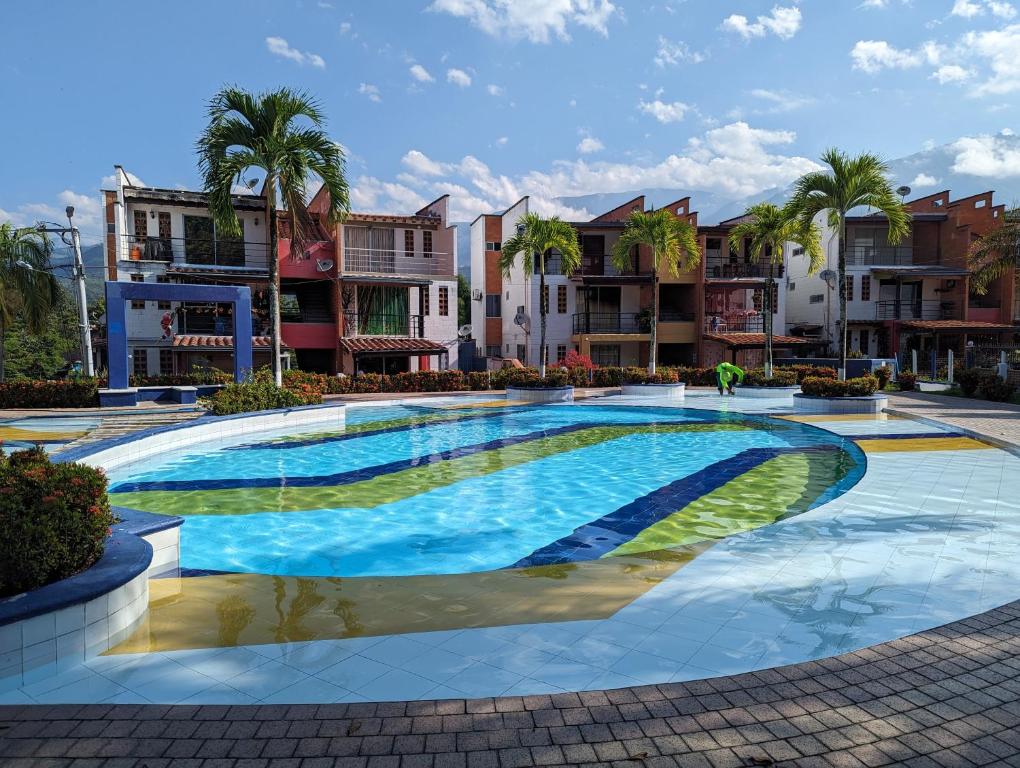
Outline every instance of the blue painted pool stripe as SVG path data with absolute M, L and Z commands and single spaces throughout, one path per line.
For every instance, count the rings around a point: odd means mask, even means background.
M 594 428 L 609 427 L 632 427 L 639 429 L 649 425 L 678 425 L 685 426 L 696 422 L 682 421 L 634 422 L 584 422 L 507 437 L 412 458 L 369 467 L 326 475 L 312 476 L 210 479 L 122 482 L 111 489 L 111 493 L 145 492 L 150 491 L 177 491 L 216 490 L 236 488 L 315 487 L 342 486 L 409 469 L 529 442 L 540 439 Z
M 846 439 L 855 441 L 864 440 L 915 439 L 931 439 L 968 437 L 964 433 L 958 432 L 927 432 L 923 433 L 864 434 L 854 435 L 839 435 Z
M 713 464 L 645 495 L 605 516 L 578 527 L 570 534 L 535 551 L 513 564 L 512 568 L 538 566 L 597 559 L 629 541 L 642 531 L 748 471 L 775 457 L 783 454 L 840 450 L 836 444 L 825 444 L 809 447 L 765 448 L 753 448 L 745 450 L 733 457 Z

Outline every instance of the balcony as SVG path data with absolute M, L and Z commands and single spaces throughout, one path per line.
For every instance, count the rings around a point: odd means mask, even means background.
M 885 300 L 876 302 L 876 320 L 956 320 L 961 319 L 957 305 L 953 302 L 949 302 L 934 300 L 915 301 L 903 300 Z
M 642 334 L 650 332 L 650 325 L 648 319 L 639 313 L 579 313 L 573 315 L 573 334 Z
M 233 239 L 175 238 L 169 237 L 122 235 L 118 244 L 118 259 L 125 262 L 159 262 L 185 268 L 213 267 L 218 270 L 242 270 L 268 272 L 267 244 Z
M 424 338 L 424 315 L 394 314 L 374 314 L 360 315 L 356 312 L 346 311 L 343 314 L 343 333 L 344 337 L 363 336 L 386 336 Z
M 864 266 L 910 266 L 914 264 L 913 248 L 909 246 L 848 246 L 846 250 L 846 261 L 847 265 Z
M 660 308 L 659 317 L 659 322 L 692 322 L 696 320 L 696 313 L 692 311 L 680 311 Z
M 765 279 L 768 275 L 768 265 L 761 263 L 755 264 L 719 255 L 715 256 L 708 252 L 705 258 L 705 274 L 707 279 L 729 280 L 734 279 Z M 781 264 L 773 268 L 773 279 L 781 279 L 784 274 L 784 268 Z
M 633 259 L 630 267 L 626 270 L 621 271 L 614 264 L 611 255 L 595 255 L 587 254 L 582 256 L 580 269 L 574 272 L 571 276 L 576 278 L 589 277 L 624 277 L 651 276 L 650 271 L 639 271 L 637 259 Z M 558 275 L 563 274 L 560 256 L 554 255 L 547 258 L 546 263 L 546 275 Z
M 761 313 L 742 316 L 723 316 L 717 315 L 707 318 L 704 323 L 704 332 L 718 334 L 741 333 L 764 333 L 764 318 Z
M 439 252 L 408 252 L 370 248 L 344 247 L 343 252 L 343 273 L 355 273 L 393 275 L 452 275 L 452 259 L 451 254 Z

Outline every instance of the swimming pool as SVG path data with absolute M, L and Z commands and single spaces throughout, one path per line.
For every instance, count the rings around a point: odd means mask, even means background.
M 266 436 L 241 443 L 203 447 L 117 471 L 111 479 L 111 500 L 115 505 L 187 518 L 181 530 L 181 567 L 187 572 L 241 573 L 315 577 L 412 576 L 473 573 L 500 569 L 556 565 L 622 557 L 653 558 L 703 547 L 728 536 L 799 514 L 840 495 L 864 474 L 864 455 L 851 441 L 812 426 L 738 414 L 671 408 L 640 408 L 606 405 L 502 406 L 469 401 L 457 407 L 391 406 L 349 408 L 344 430 Z

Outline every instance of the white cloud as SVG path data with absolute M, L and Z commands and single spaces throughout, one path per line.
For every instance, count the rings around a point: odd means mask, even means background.
M 447 70 L 446 77 L 447 81 L 461 87 L 467 87 L 471 85 L 472 79 L 468 73 L 458 68 L 451 68 Z
M 850 53 L 853 63 L 853 68 L 872 74 L 876 73 L 886 68 L 906 69 L 920 66 L 925 60 L 924 52 L 920 50 L 897 49 L 885 41 L 869 40 L 863 40 L 856 43 Z
M 496 141 L 497 145 L 501 146 L 505 146 L 508 142 L 509 140 L 507 136 L 501 136 L 503 137 L 499 137 Z
M 433 82 L 434 78 L 423 65 L 415 63 L 409 68 L 409 72 L 414 79 L 420 82 Z
M 814 103 L 814 98 L 786 91 L 780 91 L 758 88 L 750 91 L 750 95 L 770 105 L 766 108 L 755 112 L 773 114 L 793 111 Z
M 759 15 L 754 22 L 749 21 L 747 17 L 739 14 L 733 14 L 722 21 L 722 29 L 736 33 L 746 40 L 764 37 L 769 33 L 774 34 L 781 39 L 787 40 L 794 36 L 800 28 L 802 19 L 800 10 L 795 6 L 784 7 L 776 5 L 768 15 Z
M 963 37 L 960 48 L 974 59 L 980 60 L 990 71 L 990 75 L 975 90 L 976 95 L 1007 94 L 1020 90 L 1020 24 L 1013 24 L 1000 29 L 977 32 L 969 32 Z
M 382 101 L 379 89 L 375 84 L 360 83 L 358 90 L 358 93 L 365 95 L 371 101 L 377 103 Z
M 922 172 L 917 175 L 908 185 L 914 188 L 926 188 L 931 187 L 939 183 L 939 179 Z
M 1010 3 L 1003 0 L 955 0 L 950 14 L 968 19 L 988 13 L 1002 19 L 1010 19 L 1016 16 L 1016 10 Z
M 425 154 L 417 150 L 409 150 L 400 161 L 414 173 L 425 176 L 439 176 L 447 174 L 451 172 L 452 168 L 436 162 L 427 157 Z
M 580 154 L 589 154 L 596 153 L 604 149 L 604 144 L 597 138 L 590 136 L 585 136 L 578 144 L 576 148 Z
M 669 103 L 657 99 L 651 102 L 640 101 L 638 107 L 641 112 L 652 116 L 661 123 L 670 123 L 682 121 L 691 107 L 683 102 L 677 101 Z
M 279 37 L 271 37 L 265 37 L 265 41 L 268 51 L 274 55 L 293 61 L 302 66 L 307 64 L 317 68 L 325 69 L 326 65 L 324 59 L 319 55 L 309 52 L 304 52 L 290 46 L 286 39 Z
M 504 93 L 504 88 L 498 85 L 493 84 L 489 84 L 485 87 L 488 94 L 495 97 L 502 96 Z
M 1020 176 L 1020 145 L 1008 135 L 986 136 L 964 137 L 951 144 L 951 148 L 956 154 L 952 169 L 953 173 L 960 173 L 989 178 L 1003 178 Z
M 698 64 L 705 60 L 705 54 L 691 50 L 687 44 L 681 41 L 672 41 L 665 37 L 660 35 L 658 39 L 658 46 L 654 62 L 658 67 L 675 66 L 683 62 Z
M 65 189 L 58 194 L 53 202 L 34 202 L 21 204 L 10 210 L 0 209 L 0 223 L 9 222 L 16 227 L 33 226 L 41 221 L 66 224 L 65 206 L 71 205 L 75 208 L 73 223 L 80 231 L 83 241 L 90 243 L 100 241 L 103 232 L 102 199 L 97 195 L 82 194 L 69 189 Z
M 962 82 L 972 77 L 973 73 L 969 70 L 957 64 L 947 64 L 940 67 L 930 76 L 941 84 L 954 83 Z
M 341 35 L 345 35 L 351 32 L 352 26 L 351 22 L 341 22 L 339 29 Z
M 428 10 L 447 14 L 466 19 L 473 25 L 491 36 L 515 39 L 523 38 L 535 43 L 548 43 L 553 36 L 564 41 L 570 40 L 569 27 L 575 25 L 594 31 L 604 36 L 608 36 L 608 22 L 616 12 L 616 8 L 610 0 L 433 0 Z

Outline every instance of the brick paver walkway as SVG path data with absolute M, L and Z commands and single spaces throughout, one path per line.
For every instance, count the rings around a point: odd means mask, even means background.
M 935 420 L 988 437 L 997 442 L 1003 442 L 1020 447 L 1020 406 L 974 399 L 923 393 L 889 394 L 889 409 L 895 412 Z
M 898 765 L 925 766 L 1020 765 L 1020 602 L 947 626 L 843 656 L 749 674 L 693 682 L 586 693 L 493 699 L 331 705 L 214 707 L 107 705 L 0 708 L 0 764 L 7 768 L 265 768 L 514 768 L 537 765 L 697 766 L 708 768 L 761 765 L 844 767 Z

